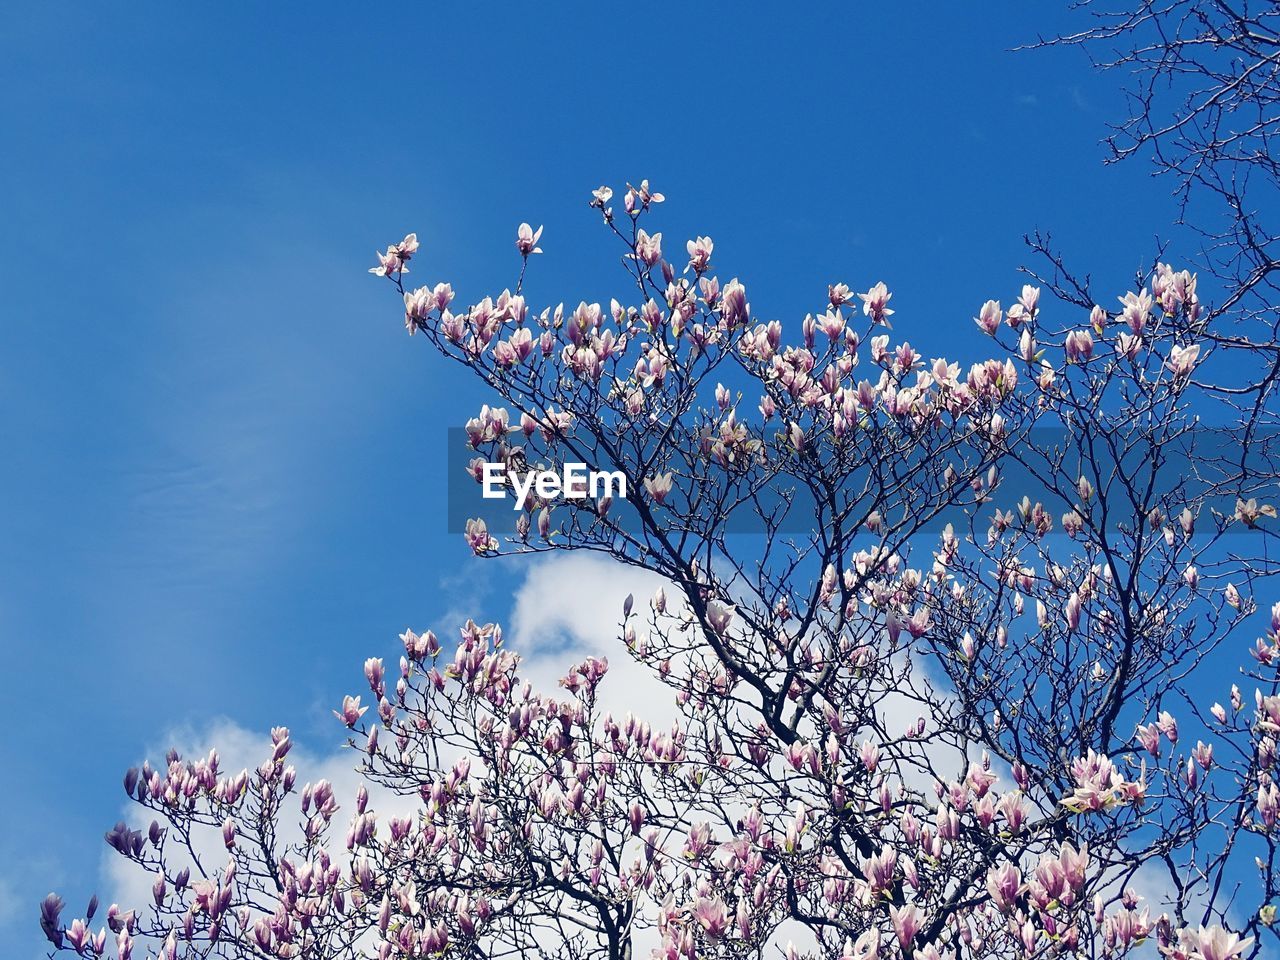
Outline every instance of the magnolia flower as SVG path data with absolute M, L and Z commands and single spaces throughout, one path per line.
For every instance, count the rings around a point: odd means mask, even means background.
M 1275 825 L 1278 810 L 1280 810 L 1280 791 L 1274 783 L 1267 783 L 1258 788 L 1256 802 L 1257 808 L 1264 825 L 1269 829 Z
M 426 320 L 430 312 L 435 306 L 435 299 L 431 291 L 425 287 L 421 287 L 413 291 L 406 291 L 404 295 L 406 326 L 411 336 L 420 322 Z
M 993 867 L 988 871 L 987 888 L 997 909 L 1004 914 L 1010 912 L 1014 905 L 1016 899 L 1022 888 L 1022 879 L 1021 874 L 1016 865 L 1007 863 L 999 867 Z
M 696 903 L 693 913 L 694 917 L 710 939 L 715 940 L 719 939 L 727 929 L 729 921 L 726 905 L 720 898 L 711 899 L 703 898 Z
M 1025 361 L 1029 363 L 1034 361 L 1036 357 L 1037 347 L 1037 342 L 1030 329 L 1028 328 L 1023 330 L 1019 343 L 1019 356 Z
M 698 274 L 705 272 L 709 266 L 714 244 L 711 237 L 700 237 L 686 242 L 686 246 L 689 257 L 689 263 L 686 271 L 691 268 Z
M 732 327 L 746 323 L 750 320 L 750 306 L 746 299 L 746 289 L 735 277 L 724 288 L 721 294 L 720 303 L 721 318 L 726 326 Z
M 887 308 L 887 304 L 892 297 L 883 281 L 876 284 L 865 293 L 861 293 L 857 295 L 863 302 L 863 310 L 865 315 L 872 318 L 874 322 L 889 326 L 886 319 L 895 312 Z
M 1136 737 L 1150 755 L 1158 759 L 1160 751 L 1160 744 L 1159 729 L 1156 724 L 1136 726 Z
M 637 201 L 641 210 L 646 209 L 651 205 L 664 202 L 665 198 L 663 194 L 651 191 L 648 180 L 644 178 L 638 188 L 627 183 L 628 188 L 624 200 L 627 212 L 635 212 Z
M 1145 789 L 1145 783 L 1125 781 L 1107 756 L 1095 753 L 1091 747 L 1086 756 L 1072 761 L 1072 776 L 1077 788 L 1071 794 L 1060 801 L 1063 807 L 1075 813 L 1104 811 L 1121 804 L 1141 799 Z
M 644 487 L 651 497 L 659 504 L 664 504 L 673 487 L 673 475 L 670 471 L 663 474 L 659 474 L 644 479 Z
M 1072 592 L 1068 599 L 1065 610 L 1065 619 L 1068 630 L 1074 631 L 1079 628 L 1082 607 L 1079 594 L 1076 592 Z
M 40 909 L 40 921 L 41 927 L 47 938 L 57 948 L 61 948 L 62 935 L 59 929 L 59 920 L 61 912 L 65 907 L 64 899 L 51 892 L 42 901 Z
M 914 611 L 904 625 L 914 639 L 919 639 L 926 634 L 932 625 L 931 614 L 929 608 L 925 606 L 921 606 Z
M 401 272 L 408 272 L 401 260 L 390 250 L 385 254 L 374 251 L 379 261 L 379 265 L 369 269 L 369 273 L 382 277 Z
M 890 906 L 889 910 L 892 924 L 900 945 L 904 951 L 908 949 L 920 927 L 921 917 L 919 909 L 913 904 L 907 904 L 900 907 Z
M 852 945 L 846 940 L 845 947 L 840 960 L 880 960 L 881 954 L 880 932 L 876 927 L 872 926 L 862 933 Z
M 1130 360 L 1134 360 L 1137 356 L 1142 346 L 1142 340 L 1140 336 L 1134 335 L 1127 333 L 1120 333 L 1116 340 L 1115 349 L 1118 354 Z
M 1211 744 L 1206 744 L 1198 740 L 1196 746 L 1193 751 L 1193 757 L 1203 770 L 1207 772 L 1212 765 L 1213 749 Z
M 537 245 L 544 228 L 540 225 L 535 232 L 529 223 L 521 223 L 518 229 L 516 245 L 522 256 L 527 257 L 532 254 L 541 254 L 542 250 Z
M 1171 350 L 1170 357 L 1166 365 L 1176 377 L 1184 377 L 1188 376 L 1196 364 L 1200 351 L 1200 347 L 1197 343 L 1187 347 L 1174 346 Z
M 91 939 L 91 932 L 83 920 L 76 918 L 68 927 L 65 932 L 66 939 L 77 952 L 82 952 L 85 946 Z
M 649 267 L 655 266 L 662 257 L 661 243 L 662 233 L 658 232 L 651 235 L 641 228 L 637 234 L 634 257 Z
M 1195 960 L 1233 960 L 1238 957 L 1253 945 L 1254 938 L 1240 939 L 1239 935 L 1228 931 L 1220 926 L 1202 927 L 1184 940 L 1192 949 L 1191 957 Z M 1191 934 L 1190 927 L 1183 934 Z
M 837 283 L 828 287 L 829 302 L 833 308 L 838 308 L 852 299 L 854 295 L 846 283 Z
M 1269 504 L 1259 505 L 1255 498 L 1251 498 L 1247 502 L 1238 498 L 1236 502 L 1235 513 L 1235 518 L 1253 528 L 1261 517 L 1276 518 L 1277 514 L 1276 508 Z
M 1152 298 L 1145 288 L 1139 293 L 1128 292 L 1119 299 L 1122 305 L 1122 318 L 1128 325 L 1133 334 L 1140 335 L 1145 327 L 1153 302 Z
M 498 549 L 498 541 L 488 533 L 486 522 L 481 518 L 467 520 L 464 538 L 475 555 L 480 555 Z
M 832 310 L 817 319 L 816 323 L 832 342 L 838 339 L 845 333 L 845 320 L 838 311 Z
M 706 617 L 708 625 L 718 635 L 723 636 L 727 631 L 732 620 L 735 608 L 731 605 L 723 604 L 717 601 L 710 601 L 706 608 Z
M 806 439 L 804 429 L 798 424 L 792 421 L 788 426 L 788 440 L 792 448 L 797 453 L 803 453 L 805 449 Z
M 341 720 L 348 728 L 353 728 L 368 709 L 368 707 L 362 707 L 359 696 L 354 697 L 344 696 L 341 709 L 333 711 L 334 716 Z
M 406 273 L 410 271 L 406 265 L 420 246 L 415 233 L 409 233 L 400 243 L 389 246 L 385 254 L 375 252 L 380 265 L 369 269 L 369 273 L 382 277 L 398 273 Z
M 989 300 L 984 303 L 979 315 L 974 321 L 981 330 L 989 335 L 994 335 L 999 327 L 1003 316 L 1000 304 L 997 300 Z
M 1065 352 L 1068 360 L 1073 362 L 1087 360 L 1092 356 L 1094 344 L 1091 333 L 1087 330 L 1070 331 L 1065 340 Z

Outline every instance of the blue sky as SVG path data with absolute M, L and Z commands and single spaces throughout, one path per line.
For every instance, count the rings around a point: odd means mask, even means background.
M 522 219 L 547 225 L 529 292 L 534 303 L 608 298 L 624 280 L 585 201 L 594 185 L 647 177 L 669 197 L 660 224 L 671 240 L 709 232 L 722 275 L 745 279 L 755 314 L 795 321 L 838 280 L 862 289 L 883 278 L 894 292 L 895 324 L 930 354 L 975 349 L 969 319 L 988 296 L 1008 302 L 1020 287 L 1024 231 L 1047 226 L 1104 291 L 1121 293 L 1174 217 L 1167 189 L 1140 164 L 1104 167 L 1098 141 L 1119 103 L 1112 79 L 1093 76 L 1079 52 L 1010 54 L 1010 46 L 1076 21 L 1053 4 L 998 2 L 981 6 L 808 6 L 780 19 L 727 4 L 580 7 L 573 15 L 530 4 L 466 13 L 398 7 L 223 5 L 204 12 L 151 5 L 62 4 L 9 9 L 0 43 L 0 171 L 7 186 L 0 233 L 0 437 L 8 462 L 0 478 L 0 640 L 11 734 L 1 742 L 0 862 L 25 865 L 0 879 L 0 942 L 36 954 L 35 903 L 50 888 L 86 895 L 96 880 L 102 833 L 120 814 L 120 774 L 173 729 L 226 717 L 253 730 L 284 722 L 317 751 L 341 739 L 328 710 L 357 685 L 364 656 L 393 654 L 404 625 L 450 627 L 449 614 L 503 618 L 521 568 L 467 565 L 463 542 L 443 527 L 444 425 L 458 425 L 487 397 L 404 335 L 393 294 L 366 274 L 375 248 L 416 229 L 422 242 L 415 279 L 448 281 L 468 301 L 514 282 L 514 229 Z

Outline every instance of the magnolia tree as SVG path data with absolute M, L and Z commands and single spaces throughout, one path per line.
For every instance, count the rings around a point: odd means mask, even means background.
M 458 485 L 497 476 L 510 492 L 506 527 L 477 516 L 466 524 L 465 546 L 478 557 L 587 550 L 663 584 L 618 609 L 615 650 L 667 686 L 677 721 L 659 726 L 620 710 L 604 656 L 568 665 L 557 689 L 535 689 L 497 625 L 467 622 L 456 637 L 406 630 L 397 666 L 375 656 L 339 709 L 362 785 L 343 796 L 329 781 L 299 782 L 283 727 L 255 770 L 223 770 L 217 753 L 129 770 L 124 785 L 138 815 L 107 833 L 108 844 L 150 881 L 151 899 L 72 916 L 52 893 L 40 913 L 54 955 L 263 958 L 802 957 L 868 960 L 1158 956 L 1184 960 L 1255 958 L 1277 948 L 1280 685 L 1280 592 L 1267 582 L 1277 569 L 1277 257 L 1264 211 L 1277 183 L 1271 141 L 1280 57 L 1272 5 L 1176 0 L 1100 17 L 1093 28 L 1048 43 L 1084 45 L 1134 78 L 1132 110 L 1110 142 L 1117 160 L 1148 151 L 1191 209 L 1198 195 L 1225 202 L 1229 225 L 1205 233 L 1212 292 L 1159 258 L 1127 290 L 1096 292 L 1036 236 L 1048 264 L 1016 298 L 975 303 L 970 363 L 914 347 L 893 330 L 890 289 L 832 283 L 810 314 L 785 324 L 753 315 L 744 283 L 714 265 L 711 238 L 665 242 L 650 184 L 594 191 L 591 202 L 629 277 L 609 306 L 526 299 L 525 272 L 540 252 L 541 230 L 519 226 L 515 286 L 464 305 L 447 282 L 415 287 L 417 237 L 389 246 L 373 269 L 403 300 L 406 330 L 481 381 L 492 400 L 465 428 L 473 458 Z M 529 477 L 577 464 L 626 481 L 587 498 L 556 499 Z
M 932 958 L 1117 957 L 1144 951 L 1182 960 L 1259 956 L 1276 937 L 1280 612 L 1263 593 L 1276 564 L 1274 406 L 1256 399 L 1276 357 L 1201 302 L 1196 276 L 1161 263 L 1120 297 L 1084 307 L 1041 299 L 1037 287 L 977 307 L 973 336 L 990 358 L 963 366 L 895 337 L 889 289 L 832 284 L 813 312 L 789 326 L 754 316 L 742 281 L 719 279 L 711 238 L 689 239 L 677 260 L 653 222 L 664 198 L 644 182 L 618 196 L 602 186 L 590 204 L 619 248 L 629 285 L 608 307 L 530 305 L 522 287 L 542 232 L 520 226 L 515 287 L 462 306 L 448 284 L 409 285 L 414 235 L 388 248 L 373 271 L 402 296 L 407 332 L 473 373 L 494 398 L 465 429 L 477 457 L 460 483 L 474 483 L 495 462 L 513 488 L 528 472 L 575 462 L 625 477 L 625 494 L 553 501 L 527 486 L 509 530 L 472 519 L 464 539 L 476 557 L 582 550 L 658 575 L 664 587 L 618 609 L 616 657 L 631 657 L 668 687 L 679 718 L 669 728 L 612 712 L 607 659 L 569 664 L 558 689 L 534 689 L 497 625 L 468 622 L 454 639 L 406 630 L 397 664 L 366 660 L 364 688 L 339 706 L 365 786 L 343 797 L 327 782 L 298 783 L 283 727 L 256 770 L 223 771 L 216 754 L 129 770 L 124 787 L 151 827 L 116 826 L 107 842 L 153 880 L 152 901 L 71 918 L 51 894 L 41 921 L 54 948 L 83 956 L 278 957 L 729 957 Z

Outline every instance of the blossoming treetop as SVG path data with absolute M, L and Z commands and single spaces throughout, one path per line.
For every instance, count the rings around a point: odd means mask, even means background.
M 661 576 L 664 588 L 619 610 L 616 657 L 632 657 L 668 685 L 680 719 L 668 730 L 609 710 L 607 659 L 571 665 L 557 690 L 533 689 L 497 625 L 467 622 L 456 642 L 406 630 L 398 666 L 365 662 L 366 690 L 338 708 L 367 785 L 342 798 L 325 782 L 298 784 L 284 728 L 256 770 L 223 771 L 216 754 L 129 771 L 126 792 L 156 819 L 147 831 L 120 824 L 107 840 L 154 879 L 152 903 L 67 920 L 51 895 L 41 919 L 54 946 L 86 957 L 145 948 L 165 957 L 631 956 L 646 942 L 663 958 L 754 957 L 776 947 L 794 956 L 876 958 L 1122 956 L 1149 944 L 1180 960 L 1256 956 L 1274 918 L 1277 736 L 1280 604 L 1254 628 L 1263 580 L 1274 571 L 1275 461 L 1265 437 L 1275 415 L 1264 405 L 1235 402 L 1241 364 L 1216 364 L 1196 277 L 1159 263 L 1145 285 L 1089 310 L 1043 302 L 1035 286 L 972 311 L 991 358 L 967 367 L 894 339 L 890 290 L 831 284 L 817 309 L 789 328 L 754 317 L 743 282 L 719 279 L 711 238 L 695 237 L 675 262 L 650 224 L 663 197 L 643 182 L 620 197 L 601 187 L 590 204 L 618 245 L 631 290 L 609 305 L 532 307 L 523 284 L 542 231 L 520 226 L 515 287 L 460 308 L 449 284 L 406 285 L 417 237 L 390 246 L 373 269 L 402 295 L 407 328 L 484 382 L 495 398 L 466 428 L 478 460 L 513 470 L 577 463 L 624 474 L 626 498 L 543 502 L 528 485 L 510 531 L 469 523 L 465 542 L 476 555 L 588 550 Z M 1208 657 L 1238 655 L 1248 636 L 1254 662 L 1236 684 L 1202 668 Z M 411 815 L 378 815 L 395 796 L 418 798 Z

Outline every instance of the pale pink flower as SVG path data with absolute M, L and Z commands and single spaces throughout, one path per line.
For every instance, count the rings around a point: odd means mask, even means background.
M 479 555 L 497 550 L 499 542 L 489 534 L 485 521 L 481 518 L 467 520 L 464 538 L 474 554 Z
M 717 897 L 713 899 L 703 898 L 696 902 L 693 913 L 696 920 L 710 939 L 717 940 L 721 938 L 729 926 L 729 919 L 725 903 Z
M 529 223 L 521 223 L 518 228 L 516 246 L 522 256 L 527 257 L 532 254 L 541 254 L 542 250 L 537 245 L 544 228 L 540 225 L 535 232 Z
M 1142 338 L 1137 335 L 1126 333 L 1120 333 L 1117 338 L 1115 345 L 1116 353 L 1134 361 L 1142 347 Z
M 637 233 L 634 257 L 649 267 L 655 266 L 661 258 L 662 254 L 661 245 L 662 233 L 658 232 L 651 235 L 641 228 Z
M 410 233 L 400 242 L 388 247 L 386 253 L 377 253 L 379 266 L 368 269 L 370 273 L 380 277 L 409 272 L 407 263 L 418 250 L 419 244 L 415 233 Z
M 333 711 L 335 717 L 343 721 L 346 726 L 353 727 L 369 708 L 360 705 L 360 696 L 353 697 L 349 696 L 344 696 L 341 709 Z
M 921 915 L 919 909 L 913 904 L 906 904 L 900 907 L 894 906 L 889 907 L 892 924 L 902 950 L 908 949 L 913 941 L 921 925 Z
M 659 504 L 663 504 L 673 488 L 673 475 L 670 471 L 662 474 L 658 474 L 644 479 L 644 487 L 651 497 Z
M 845 328 L 845 321 L 838 311 L 832 310 L 817 319 L 817 323 L 830 340 L 834 341 L 843 336 Z
M 1000 304 L 997 300 L 988 300 L 983 305 L 979 315 L 974 321 L 981 330 L 989 335 L 994 335 L 1000 324 L 1003 316 Z
M 1254 944 L 1254 938 L 1241 939 L 1238 934 L 1231 932 L 1220 926 L 1200 927 L 1195 934 L 1195 952 L 1191 955 L 1196 960 L 1233 960 L 1242 954 Z
M 1028 328 L 1022 331 L 1019 343 L 1019 355 L 1021 359 L 1029 363 L 1033 362 L 1036 358 L 1037 348 L 1037 342 L 1030 329 Z
M 1070 331 L 1065 340 L 1065 353 L 1069 361 L 1078 361 L 1087 360 L 1092 356 L 1094 344 L 1091 333 L 1086 330 Z
M 871 318 L 875 322 L 888 326 L 887 318 L 895 312 L 887 307 L 887 303 L 891 300 L 892 296 L 884 282 L 878 282 L 865 293 L 859 293 L 858 297 L 863 301 L 863 310 L 865 315 Z
M 1250 528 L 1256 526 L 1258 520 L 1263 517 L 1276 518 L 1277 514 L 1276 508 L 1269 504 L 1259 504 L 1255 497 L 1246 501 L 1238 498 L 1234 514 L 1236 520 L 1240 521 Z
M 1174 346 L 1171 350 L 1169 359 L 1166 365 L 1171 370 L 1175 377 L 1185 377 L 1189 375 L 1196 364 L 1200 351 L 1200 347 L 1197 343 L 1186 347 Z
M 1140 335 L 1144 330 L 1153 302 L 1148 292 L 1145 288 L 1138 293 L 1128 292 L 1119 299 L 1122 305 L 1122 318 L 1128 325 L 1133 334 Z
M 723 636 L 727 631 L 733 618 L 735 610 L 734 606 L 710 600 L 706 608 L 706 616 L 708 624 L 717 635 Z
M 998 910 L 1003 913 L 1009 913 L 1015 904 L 1016 899 L 1022 889 L 1021 874 L 1016 865 L 1007 863 L 999 867 L 994 867 L 989 870 L 987 878 L 987 889 Z
M 699 236 L 694 240 L 687 241 L 686 247 L 690 259 L 686 270 L 691 268 L 699 275 L 706 271 L 709 267 L 714 244 L 711 238 Z
M 854 295 L 846 283 L 831 284 L 828 291 L 829 301 L 833 308 L 838 308 L 852 299 Z
M 650 205 L 664 202 L 665 198 L 663 194 L 651 191 L 648 179 L 643 179 L 638 188 L 628 183 L 625 198 L 625 205 L 628 212 L 633 212 L 637 207 L 637 203 L 641 210 L 647 209 Z

